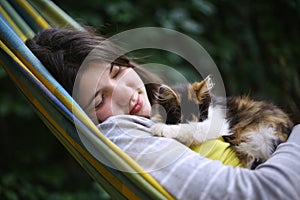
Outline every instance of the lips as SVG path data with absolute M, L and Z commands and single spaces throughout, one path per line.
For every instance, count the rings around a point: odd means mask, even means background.
M 136 102 L 132 109 L 130 111 L 130 115 L 133 115 L 137 113 L 141 110 L 143 105 L 143 101 L 140 97 L 138 94 Z

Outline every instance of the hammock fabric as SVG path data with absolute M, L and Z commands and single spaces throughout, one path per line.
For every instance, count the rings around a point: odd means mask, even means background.
M 96 181 L 115 199 L 174 199 L 150 174 L 143 171 L 139 165 L 102 134 L 71 97 L 62 87 L 48 72 L 40 62 L 24 44 L 25 40 L 34 36 L 37 31 L 56 26 L 60 26 L 83 30 L 81 26 L 51 1 L 45 0 L 32 0 L 28 1 L 24 0 L 0 0 L 0 64 L 6 71 L 9 76 L 33 106 L 37 114 L 52 132 L 71 154 Z M 93 157 L 85 148 L 78 135 L 78 131 L 96 146 L 97 150 L 103 154 L 109 163 L 116 166 L 120 166 L 127 171 L 141 173 L 131 173 L 120 171 L 103 164 Z

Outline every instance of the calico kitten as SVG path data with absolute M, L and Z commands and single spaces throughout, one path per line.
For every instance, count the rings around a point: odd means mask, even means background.
M 152 99 L 152 105 L 158 104 L 164 109 L 157 109 L 153 119 L 160 122 L 152 126 L 151 130 L 153 135 L 174 138 L 188 146 L 193 145 L 198 145 L 210 139 L 215 139 L 221 136 L 231 144 L 231 148 L 235 151 L 242 164 L 247 168 L 254 168 L 259 164 L 267 160 L 271 155 L 279 144 L 287 139 L 292 128 L 293 124 L 288 115 L 282 110 L 273 104 L 265 101 L 256 101 L 247 96 L 235 96 L 226 98 L 217 97 L 210 94 L 213 84 L 212 77 L 209 76 L 202 81 L 186 85 L 179 85 L 171 88 L 163 85 L 157 85 L 151 89 L 156 90 Z M 167 123 L 160 123 L 163 121 Z

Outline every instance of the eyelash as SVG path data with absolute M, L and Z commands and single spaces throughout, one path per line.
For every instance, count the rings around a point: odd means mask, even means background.
M 101 96 L 101 101 L 95 105 L 96 110 L 97 109 L 101 107 L 104 103 L 105 99 L 105 95 L 103 93 Z
M 112 78 L 115 78 L 119 75 L 122 70 L 122 67 L 117 65 L 111 64 L 110 73 L 115 72 L 113 70 L 116 68 L 118 68 L 116 73 L 112 74 L 114 75 L 110 77 Z
M 117 68 L 117 72 L 113 74 L 114 75 L 110 77 L 113 78 L 117 78 L 117 77 L 122 71 L 123 66 L 122 68 L 122 66 L 118 66 L 118 65 L 111 64 L 110 73 L 111 74 L 113 72 L 114 68 L 118 67 Z M 105 96 L 103 93 L 101 96 L 101 101 L 95 105 L 95 108 L 98 109 L 104 104 L 105 100 Z

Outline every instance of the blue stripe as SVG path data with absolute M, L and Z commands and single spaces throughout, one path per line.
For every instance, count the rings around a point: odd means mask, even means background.
M 41 29 L 40 25 L 36 23 L 36 21 L 26 12 L 28 11 L 25 11 L 23 7 L 18 4 L 15 0 L 8 0 L 9 2 L 18 13 L 28 24 L 32 29 L 33 30 L 35 31 L 33 32 L 37 32 L 41 30 Z
M 44 77 L 61 93 L 71 101 L 72 101 L 72 98 L 66 91 L 52 76 L 46 69 L 43 65 L 36 57 L 28 48 L 13 30 L 6 22 L 3 17 L 0 17 L 0 28 L 1 26 L 0 32 L 0 36 L 2 41 L 8 46 L 12 49 L 12 51 L 19 54 L 37 70 L 39 74 L 40 74 Z

